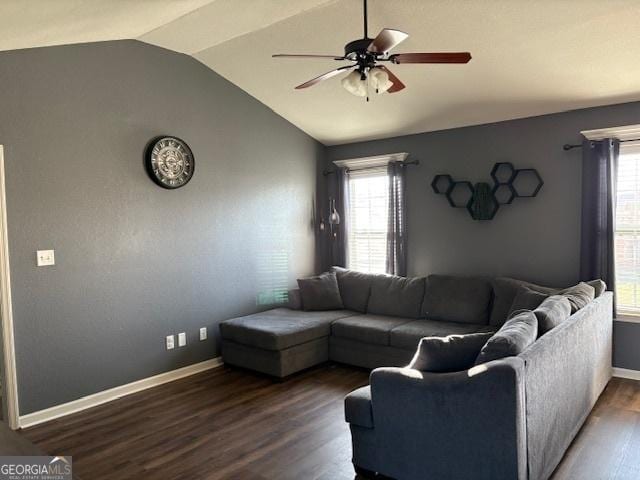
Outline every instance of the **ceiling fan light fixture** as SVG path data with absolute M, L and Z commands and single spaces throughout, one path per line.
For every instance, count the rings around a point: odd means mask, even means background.
M 378 94 L 382 94 L 389 90 L 393 86 L 393 82 L 390 81 L 389 76 L 386 71 L 380 68 L 372 68 L 369 75 L 371 86 Z
M 357 70 L 352 70 L 348 75 L 343 78 L 341 82 L 343 87 L 350 93 L 356 96 L 363 97 L 367 95 L 367 85 L 366 81 L 361 80 L 361 73 Z
M 472 58 L 470 52 L 453 52 L 388 53 L 394 48 L 407 39 L 408 34 L 399 30 L 385 28 L 373 39 L 369 38 L 368 31 L 367 0 L 363 0 L 364 33 L 362 37 L 347 43 L 344 48 L 344 55 L 292 54 L 277 54 L 272 57 L 287 58 L 319 58 L 323 59 L 332 58 L 337 61 L 343 61 L 354 62 L 350 65 L 342 66 L 323 74 L 295 87 L 296 90 L 305 89 L 335 76 L 347 70 L 352 70 L 342 81 L 343 87 L 350 93 L 356 96 L 369 98 L 369 91 L 374 89 L 376 93 L 395 93 L 405 89 L 404 83 L 389 69 L 379 64 L 379 62 L 389 62 L 393 64 L 467 64 Z

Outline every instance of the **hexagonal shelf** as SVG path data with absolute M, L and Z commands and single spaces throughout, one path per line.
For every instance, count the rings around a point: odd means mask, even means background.
M 507 184 L 511 182 L 514 178 L 516 172 L 514 168 L 512 163 L 508 162 L 497 162 L 493 167 L 490 174 L 496 185 Z
M 475 184 L 472 201 L 468 204 L 467 209 L 469 213 L 474 220 L 489 220 L 493 219 L 499 208 L 498 202 L 496 200 L 488 183 L 481 182 Z
M 465 208 L 469 206 L 473 199 L 473 189 L 472 184 L 468 181 L 458 181 L 453 183 L 446 195 L 450 205 L 455 208 Z
M 516 193 L 513 188 L 512 184 L 496 184 L 493 189 L 493 194 L 495 199 L 499 205 L 504 205 L 511 204 L 516 196 Z
M 454 182 L 451 176 L 447 174 L 442 174 L 440 175 L 436 175 L 433 180 L 431 184 L 433 191 L 437 194 L 447 194 L 452 187 Z
M 511 183 L 511 184 L 517 197 L 535 197 L 542 187 L 544 183 L 537 171 L 534 169 L 517 169 Z

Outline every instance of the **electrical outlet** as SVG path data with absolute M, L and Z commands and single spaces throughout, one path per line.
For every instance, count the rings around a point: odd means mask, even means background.
M 37 267 L 44 266 L 51 266 L 55 265 L 55 259 L 54 250 L 39 250 L 36 252 L 37 262 Z
M 199 335 L 200 341 L 203 341 L 207 339 L 207 327 L 202 327 L 201 329 L 200 327 Z
M 186 333 L 184 332 L 182 332 L 178 334 L 178 346 L 181 347 L 185 346 L 187 343 L 186 337 Z
M 166 349 L 169 350 L 174 349 L 175 345 L 174 340 L 174 335 L 168 335 L 166 338 Z

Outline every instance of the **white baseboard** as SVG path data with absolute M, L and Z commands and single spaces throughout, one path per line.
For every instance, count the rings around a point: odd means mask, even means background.
M 628 379 L 636 380 L 640 381 L 640 370 L 636 370 L 626 369 L 614 367 L 613 370 L 613 376 L 616 377 Z
M 73 401 L 28 414 L 19 417 L 19 428 L 26 428 L 58 418 L 85 410 L 120 398 L 125 396 L 208 370 L 222 365 L 221 357 L 215 358 L 143 379 L 96 393 Z

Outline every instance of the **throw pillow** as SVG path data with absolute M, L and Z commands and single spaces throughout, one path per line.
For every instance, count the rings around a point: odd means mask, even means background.
M 343 303 L 341 298 L 335 272 L 327 272 L 320 275 L 312 277 L 297 280 L 300 292 L 301 301 L 303 310 L 307 311 L 318 310 L 334 310 L 343 308 Z
M 580 283 L 572 287 L 559 291 L 558 294 L 565 296 L 569 301 L 571 305 L 571 315 L 587 305 L 591 301 L 595 298 L 595 288 L 583 282 Z
M 294 310 L 302 310 L 302 305 L 300 291 L 299 289 L 292 289 L 288 290 L 287 301 L 287 308 Z
M 416 352 L 411 362 L 408 367 L 414 369 L 424 371 L 441 373 L 446 372 L 453 372 L 465 370 L 473 366 L 474 362 L 480 351 L 492 335 L 492 333 L 473 333 L 462 335 L 451 335 L 444 337 L 426 337 L 421 339 Z
M 521 286 L 518 290 L 518 292 L 512 304 L 507 318 L 511 318 L 515 313 L 524 310 L 535 310 L 542 302 L 548 298 L 548 294 L 539 292 L 525 286 Z
M 475 362 L 475 365 L 510 356 L 517 356 L 536 340 L 538 332 L 538 325 L 537 319 L 534 313 L 530 311 L 523 311 L 507 321 L 487 342 L 481 350 Z
M 541 303 L 539 307 L 535 309 L 534 313 L 538 321 L 538 336 L 542 335 L 554 328 L 569 317 L 571 313 L 571 305 L 569 301 L 566 297 L 559 295 L 555 295 L 549 297 Z

